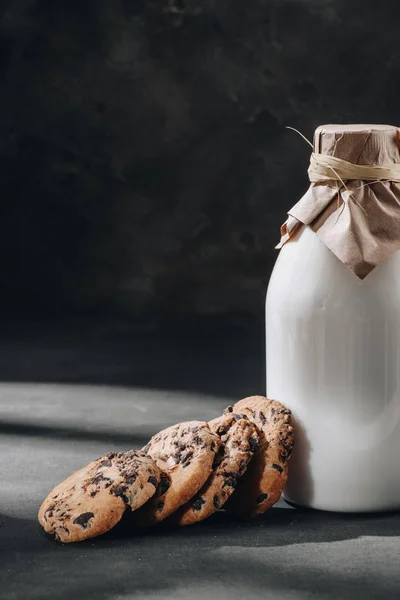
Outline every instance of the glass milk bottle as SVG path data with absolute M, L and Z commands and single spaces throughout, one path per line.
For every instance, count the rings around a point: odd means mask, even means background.
M 325 125 L 316 130 L 309 171 L 311 185 L 305 195 L 290 211 L 282 230 L 280 250 L 268 287 L 266 307 L 267 396 L 285 404 L 293 412 L 295 428 L 295 447 L 284 495 L 287 500 L 296 504 L 323 510 L 358 512 L 400 509 L 400 158 L 397 129 L 391 126 L 375 125 Z

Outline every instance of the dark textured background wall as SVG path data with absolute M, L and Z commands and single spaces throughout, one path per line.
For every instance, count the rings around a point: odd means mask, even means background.
M 0 35 L 0 146 L 1 204 L 0 227 L 0 293 L 5 314 L 99 312 L 142 313 L 218 313 L 241 312 L 262 313 L 266 283 L 274 261 L 278 230 L 287 210 L 305 189 L 309 147 L 284 125 L 293 125 L 311 137 L 314 127 L 323 122 L 387 122 L 395 124 L 400 122 L 400 49 L 398 27 L 400 12 L 399 0 L 381 0 L 378 4 L 357 0 L 15 0 L 2 0 Z

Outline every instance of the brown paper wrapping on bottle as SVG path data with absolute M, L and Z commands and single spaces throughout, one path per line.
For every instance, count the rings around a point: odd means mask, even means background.
M 337 172 L 331 167 L 334 180 L 315 181 L 316 177 L 303 197 L 288 213 L 288 219 L 281 228 L 281 240 L 277 248 L 280 248 L 294 236 L 302 225 L 310 227 L 320 239 L 358 278 L 363 279 L 377 266 L 387 259 L 400 248 L 400 182 L 384 179 L 376 181 L 336 178 Z M 318 155 L 325 155 L 335 157 L 353 165 L 386 166 L 397 170 L 397 179 L 400 179 L 400 157 L 398 128 L 384 125 L 323 125 L 316 130 L 314 138 L 314 156 L 318 161 Z

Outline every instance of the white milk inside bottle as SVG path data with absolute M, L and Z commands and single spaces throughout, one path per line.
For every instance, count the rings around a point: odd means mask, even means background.
M 388 126 L 325 126 L 318 129 L 314 140 L 315 150 L 309 172 L 311 181 L 310 190 L 289 213 L 281 249 L 269 283 L 266 305 L 267 396 L 285 404 L 293 412 L 295 428 L 295 446 L 284 495 L 287 500 L 296 504 L 324 510 L 358 512 L 400 509 L 400 332 L 400 160 L 396 128 Z M 333 179 L 328 179 L 331 166 Z

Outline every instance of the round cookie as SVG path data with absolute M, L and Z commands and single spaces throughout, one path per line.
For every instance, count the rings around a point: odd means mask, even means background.
M 154 495 L 162 478 L 162 472 L 151 458 L 142 452 L 132 451 L 112 452 L 90 463 L 73 474 L 53 489 L 41 505 L 38 516 L 39 521 L 47 533 L 52 534 L 63 543 L 75 542 L 101 535 L 116 525 L 122 517 L 127 507 L 135 511 Z
M 223 443 L 217 458 L 217 464 L 206 482 L 196 495 L 185 505 L 179 510 L 175 519 L 180 526 L 191 525 L 208 517 L 222 507 L 234 491 L 240 477 L 244 474 L 253 455 L 258 450 L 259 438 L 256 427 L 245 415 L 230 413 L 223 416 L 213 430 L 220 436 Z
M 255 516 L 263 513 L 279 500 L 287 479 L 288 469 L 288 461 L 291 455 L 293 447 L 293 428 L 291 424 L 291 411 L 280 403 L 261 396 L 253 396 L 241 400 L 226 410 L 246 414 L 251 421 L 256 425 L 260 435 L 260 448 L 255 454 L 239 484 L 226 506 L 227 510 L 231 511 L 240 516 Z
M 150 441 L 143 449 L 170 478 L 170 486 L 166 489 L 160 489 L 159 493 L 134 516 L 138 525 L 152 525 L 165 519 L 193 497 L 203 485 L 212 471 L 215 458 L 221 444 L 219 436 L 211 431 L 206 422 L 190 421 L 171 426 L 152 437 Z

